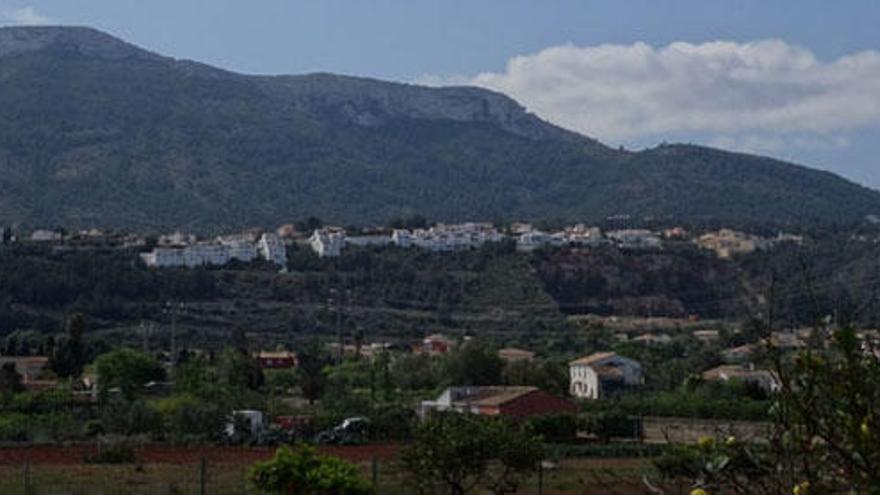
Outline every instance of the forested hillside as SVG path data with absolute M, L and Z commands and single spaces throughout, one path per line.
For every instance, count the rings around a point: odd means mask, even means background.
M 273 77 L 245 76 L 148 52 L 88 28 L 29 27 L 0 29 L 0 224 L 39 227 L 118 227 L 150 230 L 188 228 L 204 231 L 256 226 L 273 227 L 293 219 L 317 216 L 331 223 L 381 223 L 395 217 L 421 214 L 435 221 L 544 219 L 597 220 L 613 215 L 727 222 L 757 221 L 781 224 L 858 223 L 868 214 L 880 213 L 880 194 L 831 174 L 765 158 L 685 145 L 665 146 L 639 152 L 611 149 L 591 139 L 551 126 L 503 95 L 478 88 L 434 88 L 325 74 Z
M 142 325 L 156 328 L 156 338 L 167 339 L 171 321 L 176 318 L 182 340 L 194 346 L 219 343 L 237 329 L 273 340 L 300 341 L 314 335 L 335 335 L 339 323 L 348 337 L 359 331 L 372 338 L 411 339 L 433 332 L 537 338 L 567 332 L 569 315 L 628 316 L 742 320 L 766 314 L 771 293 L 779 324 L 803 325 L 828 316 L 872 326 L 880 322 L 877 295 L 880 291 L 880 269 L 872 242 L 827 239 L 803 247 L 789 246 L 723 261 L 689 246 L 673 246 L 658 252 L 621 251 L 616 248 L 538 250 L 532 253 L 517 253 L 511 244 L 488 245 L 478 250 L 450 253 L 433 253 L 419 250 L 350 248 L 337 259 L 321 259 L 305 248 L 290 247 L 288 273 L 280 274 L 269 264 L 234 265 L 221 269 L 148 269 L 138 261 L 134 252 L 106 250 L 79 251 L 22 246 L 0 247 L 0 336 L 16 330 L 58 331 L 65 316 L 78 311 L 86 314 L 92 328 L 115 339 L 134 341 L 142 337 Z

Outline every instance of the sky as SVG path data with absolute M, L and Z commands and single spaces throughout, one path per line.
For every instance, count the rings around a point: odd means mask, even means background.
M 432 85 L 473 84 L 506 93 L 544 119 L 615 145 L 637 150 L 664 142 L 687 142 L 773 156 L 837 173 L 880 190 L 880 15 L 880 1 L 774 0 L 641 0 L 592 1 L 452 0 L 313 0 L 149 0 L 0 0 L 0 25 L 62 24 L 92 26 L 164 55 L 195 60 L 246 74 L 291 74 L 329 72 Z

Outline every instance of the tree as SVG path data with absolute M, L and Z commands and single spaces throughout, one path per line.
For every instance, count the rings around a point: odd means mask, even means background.
M 494 349 L 474 341 L 464 343 L 455 351 L 449 354 L 446 364 L 447 371 L 446 375 L 451 381 L 453 385 L 471 385 L 475 386 L 486 385 L 498 385 L 501 381 L 501 376 L 504 363 Z
M 406 354 L 396 358 L 390 365 L 383 368 L 383 372 L 390 367 L 390 375 L 393 385 L 403 390 L 429 390 L 437 388 L 443 380 L 442 373 L 439 364 L 439 360 L 422 354 Z
M 252 390 L 258 390 L 265 382 L 265 378 L 262 371 L 256 362 L 250 355 L 240 352 L 240 350 L 227 347 L 223 351 L 218 369 L 222 382 L 229 386 L 239 390 L 249 389 Z
M 282 493 L 294 495 L 368 495 L 374 493 L 373 487 L 359 475 L 357 468 L 353 465 L 335 457 L 317 454 L 314 448 L 306 446 L 291 447 L 282 445 L 271 460 L 255 463 L 250 469 L 248 477 L 252 484 L 258 489 L 266 493 Z
M 2 394 L 4 401 L 9 401 L 14 394 L 24 391 L 24 387 L 22 383 L 22 376 L 16 369 L 14 363 L 9 362 L 4 364 L 0 370 L 0 394 Z
M 325 366 L 328 364 L 328 358 L 317 340 L 313 340 L 305 347 L 301 351 L 298 356 L 298 380 L 303 396 L 312 404 L 323 396 L 327 383 L 327 377 L 324 371 Z
M 87 327 L 85 318 L 82 313 L 74 313 L 66 320 L 66 327 L 67 339 L 58 347 L 55 357 L 52 362 L 52 368 L 60 377 L 76 377 L 80 375 L 86 362 L 86 356 L 83 338 Z
M 402 450 L 400 457 L 403 468 L 411 474 L 411 482 L 420 493 L 431 492 L 436 485 L 444 485 L 452 495 L 461 495 L 470 492 L 481 485 L 496 494 L 514 493 L 524 478 L 535 470 L 543 455 L 543 447 L 541 439 L 530 431 L 503 418 L 487 418 L 475 415 L 446 412 L 433 414 L 416 426 L 413 442 Z
M 504 384 L 512 385 L 534 386 L 546 391 L 563 396 L 568 395 L 569 383 L 568 368 L 564 363 L 548 360 L 544 360 L 531 362 L 523 360 L 505 364 L 502 376 Z
M 240 327 L 236 327 L 232 332 L 231 341 L 231 345 L 234 349 L 243 354 L 249 354 L 250 343 L 246 333 L 244 329 Z
M 323 221 L 317 217 L 311 216 L 304 221 L 296 222 L 296 229 L 301 232 L 306 232 L 310 233 L 316 229 L 320 229 L 323 225 Z
M 95 361 L 95 365 L 102 394 L 106 394 L 110 388 L 119 387 L 124 397 L 128 400 L 133 400 L 142 392 L 144 385 L 151 381 L 160 381 L 165 379 L 165 370 L 153 359 L 147 355 L 129 348 L 119 348 L 99 356 Z
M 809 348 L 792 356 L 771 349 L 783 390 L 776 395 L 772 409 L 773 427 L 764 444 L 750 444 L 731 437 L 721 440 L 704 438 L 694 446 L 685 446 L 672 450 L 657 461 L 658 470 L 667 476 L 688 480 L 700 489 L 717 491 L 723 489 L 740 494 L 811 493 L 877 493 L 880 482 L 880 364 L 869 341 L 860 342 L 853 328 L 845 328 L 830 332 L 819 328 L 829 338 L 830 348 L 826 350 Z

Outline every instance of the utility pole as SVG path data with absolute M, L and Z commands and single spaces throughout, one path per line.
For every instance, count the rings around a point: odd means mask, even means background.
M 182 311 L 184 307 L 184 303 L 173 304 L 170 300 L 166 304 L 166 312 L 170 313 L 171 319 L 171 329 L 170 352 L 170 362 L 172 371 L 176 368 L 177 356 L 176 333 L 177 331 L 176 324 L 178 311 Z
M 172 308 L 172 313 L 171 342 L 171 357 L 172 371 L 176 366 L 177 357 L 176 344 L 176 313 Z
M 331 287 L 329 290 L 330 295 L 327 299 L 327 307 L 328 311 L 335 313 L 336 320 L 337 334 L 340 332 L 338 330 L 339 326 L 339 313 L 337 307 L 338 304 L 337 291 L 335 287 Z M 341 362 L 340 355 L 341 357 L 341 349 L 342 348 L 338 349 L 334 358 L 337 363 Z M 337 339 L 337 345 L 339 345 L 339 341 Z
M 140 328 L 142 339 L 142 351 L 144 354 L 148 354 L 148 344 L 147 329 L 145 324 L 142 319 L 140 323 Z

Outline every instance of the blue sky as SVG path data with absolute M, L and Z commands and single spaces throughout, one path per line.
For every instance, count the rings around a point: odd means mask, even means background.
M 694 142 L 771 155 L 830 170 L 880 189 L 880 17 L 880 0 L 836 2 L 811 0 L 567 1 L 474 0 L 283 1 L 183 0 L 0 0 L 0 24 L 69 24 L 93 26 L 154 51 L 246 73 L 277 74 L 323 71 L 431 84 L 478 84 L 508 93 L 543 118 L 614 144 L 637 148 L 665 141 Z

